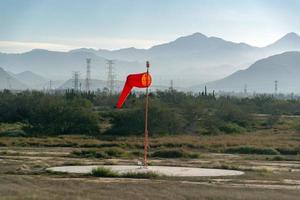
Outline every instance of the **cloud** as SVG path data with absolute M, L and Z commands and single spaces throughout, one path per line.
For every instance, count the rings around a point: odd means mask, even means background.
M 52 38 L 45 42 L 36 42 L 28 41 L 24 42 L 18 41 L 0 41 L 0 52 L 11 53 L 20 53 L 29 51 L 33 49 L 45 49 L 55 51 L 68 51 L 72 49 L 80 48 L 85 47 L 85 48 L 106 49 L 116 49 L 132 47 L 141 48 L 149 48 L 154 45 L 162 43 L 163 41 L 148 39 L 123 38 L 115 38 L 97 37 L 92 38 Z
M 0 41 L 0 52 L 11 53 L 19 53 L 29 51 L 33 49 L 44 49 L 56 51 L 67 51 L 75 47 L 69 45 L 57 44 L 52 43 L 34 42 L 26 42 L 8 41 Z

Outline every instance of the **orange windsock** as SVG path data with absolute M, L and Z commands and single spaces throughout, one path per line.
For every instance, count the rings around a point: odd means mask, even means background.
M 145 72 L 144 73 L 136 74 L 132 74 L 128 75 L 124 87 L 120 96 L 117 104 L 117 108 L 121 108 L 127 97 L 131 91 L 133 87 L 144 88 L 148 87 L 151 85 L 152 79 L 149 73 Z

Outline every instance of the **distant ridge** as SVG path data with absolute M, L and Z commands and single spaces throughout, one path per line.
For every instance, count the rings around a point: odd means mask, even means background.
M 15 75 L 16 78 L 30 87 L 30 88 L 35 89 L 42 89 L 48 82 L 49 81 L 45 78 L 30 71 L 26 71 L 16 74 Z
M 277 80 L 278 82 L 278 91 L 286 93 L 300 93 L 300 81 L 299 77 L 300 73 L 300 52 L 287 52 L 280 54 L 276 55 L 260 60 L 256 62 L 248 68 L 244 70 L 237 71 L 231 75 L 217 81 L 211 82 L 204 84 L 192 87 L 194 91 L 202 91 L 205 85 L 211 90 L 231 92 L 231 91 L 240 92 L 244 91 L 244 86 L 247 85 L 247 89 L 249 92 L 268 93 L 274 93 L 274 81 Z
M 2 68 L 0 66 L 0 88 L 1 90 L 6 89 L 19 90 L 23 90 L 29 88 L 28 86 L 27 86 L 23 83 L 18 80 L 13 76 L 11 75 Z

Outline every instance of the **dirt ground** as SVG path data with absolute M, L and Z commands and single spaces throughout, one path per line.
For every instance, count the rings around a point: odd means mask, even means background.
M 107 159 L 85 158 L 76 158 L 69 155 L 75 149 L 71 148 L 51 147 L 37 148 L 15 147 L 0 147 L 0 199 L 111 199 L 190 199 L 221 200 L 242 200 L 255 199 L 268 200 L 299 199 L 300 193 L 300 162 L 297 157 L 288 161 L 271 161 L 262 156 L 239 155 L 207 153 L 196 159 L 152 159 L 150 164 L 155 165 L 204 167 L 243 170 L 246 174 L 239 176 L 219 177 L 215 178 L 201 177 L 183 177 L 177 178 L 171 177 L 165 177 L 154 179 L 105 178 L 97 178 L 89 175 L 71 174 L 60 174 L 47 172 L 46 168 L 55 166 L 72 165 L 127 164 L 135 164 L 137 161 L 130 159 Z

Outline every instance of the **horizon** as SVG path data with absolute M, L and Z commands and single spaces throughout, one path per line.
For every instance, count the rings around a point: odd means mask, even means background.
M 249 0 L 241 2 L 230 0 L 217 1 L 205 0 L 197 1 L 193 0 L 183 1 L 175 0 L 155 1 L 136 0 L 128 2 L 119 0 L 108 1 L 101 1 L 91 0 L 87 3 L 86 1 L 72 1 L 68 0 L 58 1 L 45 0 L 42 3 L 36 0 L 21 1 L 11 0 L 12 1 L 2 0 L 0 4 L 1 11 L 0 18 L 5 20 L 0 21 L 0 52 L 16 53 L 29 51 L 31 49 L 45 49 L 57 51 L 66 51 L 79 48 L 88 48 L 113 50 L 133 47 L 138 48 L 149 48 L 158 44 L 165 43 L 176 38 L 198 32 L 203 33 L 208 36 L 213 36 L 237 43 L 243 42 L 255 47 L 263 47 L 275 41 L 287 33 L 292 32 L 300 33 L 300 27 L 295 19 L 299 18 L 298 11 L 300 7 L 300 2 L 293 0 L 284 1 L 276 0 Z M 156 15 L 150 15 L 155 9 Z

